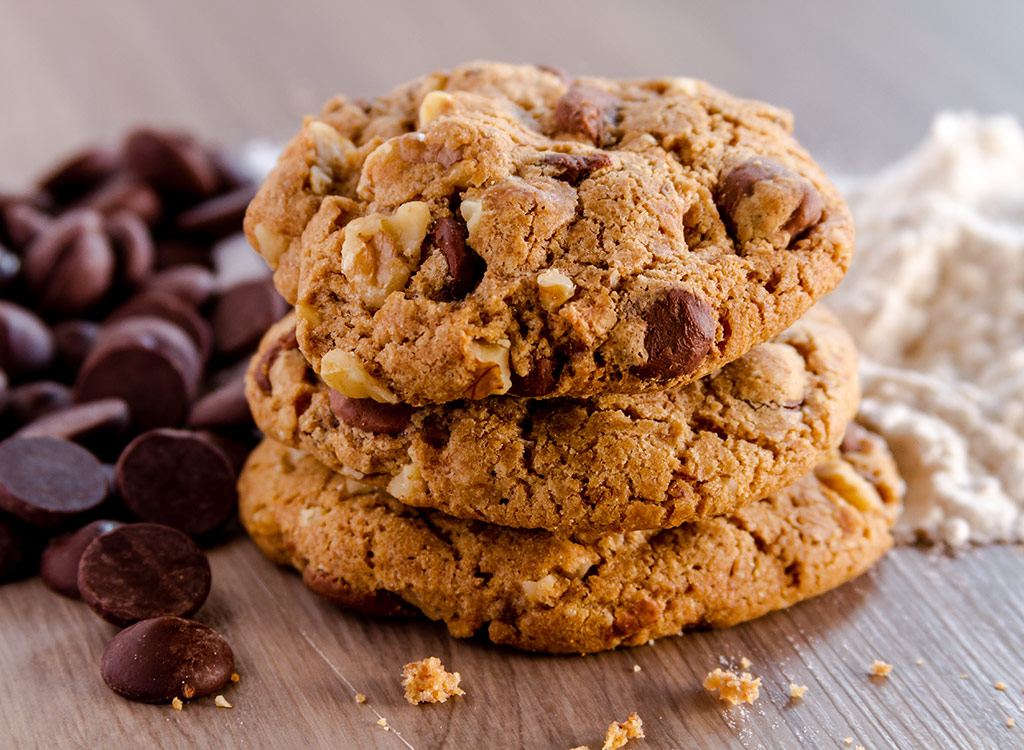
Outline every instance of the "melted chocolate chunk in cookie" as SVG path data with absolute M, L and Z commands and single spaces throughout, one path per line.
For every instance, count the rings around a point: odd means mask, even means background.
M 485 270 L 485 264 L 482 258 L 468 246 L 466 224 L 452 217 L 443 217 L 435 223 L 432 235 L 434 244 L 439 248 L 446 259 L 451 279 L 451 290 L 454 298 L 462 298 L 471 292 L 479 282 Z
M 783 165 L 765 157 L 755 157 L 744 162 L 730 170 L 719 186 L 718 203 L 733 235 L 742 243 L 761 238 L 783 247 L 819 221 L 823 211 L 823 201 L 817 190 L 810 181 Z
M 716 333 L 716 319 L 714 311 L 705 301 L 682 289 L 673 287 L 663 290 L 644 311 L 643 318 L 647 326 L 644 343 L 649 358 L 645 364 L 634 368 L 635 373 L 644 378 L 670 378 L 695 371 L 710 350 Z
M 369 399 L 356 399 L 347 397 L 332 389 L 329 394 L 330 406 L 335 415 L 345 423 L 366 431 L 393 435 L 402 431 L 409 422 L 414 410 L 409 405 L 398 403 L 394 404 L 382 403 Z
M 565 181 L 574 186 L 578 186 L 582 181 L 588 178 L 593 171 L 610 166 L 612 162 L 611 158 L 605 153 L 577 154 L 569 154 L 554 152 L 543 155 L 542 164 L 554 166 L 558 171 L 555 175 L 556 178 Z
M 597 146 L 604 147 L 612 144 L 616 139 L 612 131 L 619 99 L 611 93 L 592 86 L 577 86 L 570 89 L 557 101 L 554 114 L 556 124 L 560 131 L 584 136 L 588 138 Z

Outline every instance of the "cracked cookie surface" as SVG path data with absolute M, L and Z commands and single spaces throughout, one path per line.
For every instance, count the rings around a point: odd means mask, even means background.
M 538 67 L 473 63 L 416 80 L 368 103 L 336 97 L 292 139 L 249 208 L 245 224 L 250 241 L 275 269 L 277 287 L 299 309 L 298 342 L 314 369 L 345 395 L 416 406 L 507 393 L 530 397 L 584 397 L 601 393 L 631 393 L 670 387 L 703 377 L 786 328 L 841 279 L 852 255 L 853 231 L 847 207 L 834 187 L 792 136 L 789 113 L 762 103 L 737 99 L 693 79 L 627 80 L 571 78 Z
M 672 527 L 691 520 L 725 513 L 794 482 L 837 446 L 856 409 L 859 396 L 854 345 L 839 323 L 819 306 L 769 343 L 762 344 L 702 380 L 655 393 L 544 400 L 500 396 L 418 408 L 344 397 L 324 384 L 308 367 L 295 341 L 292 315 L 269 330 L 250 366 L 245 391 L 258 426 L 272 439 L 306 451 L 335 470 L 383 488 L 406 504 L 439 509 L 448 514 L 522 528 L 539 528 L 565 533 L 576 531 L 620 531 Z
M 822 593 L 866 571 L 892 544 L 889 530 L 899 510 L 902 484 L 882 440 L 853 425 L 841 450 L 791 486 L 734 513 L 655 532 L 566 537 L 451 518 L 438 512 L 407 507 L 380 491 L 334 473 L 305 454 L 266 439 L 251 455 L 238 483 L 242 521 L 259 547 L 276 562 L 296 566 L 309 586 L 322 595 L 345 606 L 376 613 L 405 614 L 419 612 L 445 622 L 453 637 L 468 637 L 482 630 L 493 642 L 536 651 L 583 653 L 639 644 L 692 627 L 726 627 Z

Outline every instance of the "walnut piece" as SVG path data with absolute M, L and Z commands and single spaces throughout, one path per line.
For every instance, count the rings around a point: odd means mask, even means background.
M 875 487 L 863 477 L 846 461 L 836 458 L 818 466 L 814 472 L 817 479 L 837 493 L 852 506 L 863 512 L 881 507 L 881 500 Z
M 472 354 L 477 360 L 479 364 L 475 381 L 466 392 L 466 397 L 472 399 L 480 399 L 490 395 L 506 393 L 511 387 L 511 372 L 509 364 L 509 345 L 505 343 L 492 344 L 474 341 L 469 343 Z
M 369 374 L 358 359 L 350 353 L 339 349 L 335 349 L 326 353 L 321 360 L 320 375 L 326 384 L 348 398 L 370 398 L 376 401 L 386 403 L 398 403 L 398 398 L 374 377 Z
M 550 311 L 556 309 L 570 299 L 575 292 L 576 287 L 573 281 L 561 271 L 554 269 L 548 269 L 537 275 L 537 280 L 540 301 L 544 308 Z
M 445 109 L 455 100 L 450 94 L 439 90 L 435 90 L 428 93 L 422 100 L 419 110 L 419 127 L 421 128 L 437 117 Z
M 265 259 L 271 268 L 276 269 L 279 263 L 281 255 L 288 249 L 289 239 L 268 227 L 264 222 L 254 225 L 253 234 L 257 245 L 256 249 Z

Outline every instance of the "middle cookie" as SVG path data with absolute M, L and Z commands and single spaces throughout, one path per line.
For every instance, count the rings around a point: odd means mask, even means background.
M 322 383 L 308 366 L 295 341 L 293 315 L 270 328 L 249 368 L 245 391 L 258 426 L 271 438 L 308 452 L 335 470 L 381 487 L 406 504 L 439 509 L 447 514 L 521 528 L 540 528 L 559 533 L 612 532 L 673 527 L 689 521 L 724 514 L 786 486 L 808 472 L 839 444 L 859 402 L 855 345 L 831 314 L 819 308 L 812 311 L 788 330 L 703 379 L 667 391 L 577 399 L 532 400 L 504 396 L 416 408 L 346 398 Z

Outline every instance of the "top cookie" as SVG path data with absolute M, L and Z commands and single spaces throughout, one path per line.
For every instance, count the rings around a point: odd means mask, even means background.
M 276 269 L 277 286 L 299 311 L 298 339 L 303 352 L 325 381 L 348 397 L 421 405 L 505 393 L 538 397 L 630 393 L 678 385 L 706 375 L 789 326 L 843 276 L 853 251 L 852 221 L 839 193 L 792 137 L 789 114 L 764 104 L 737 99 L 693 79 L 630 80 L 570 79 L 544 68 L 474 63 L 416 80 L 368 104 L 336 98 L 291 141 L 248 210 L 245 227 L 251 242 Z

